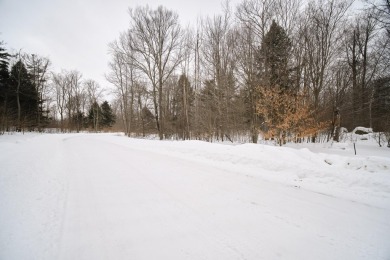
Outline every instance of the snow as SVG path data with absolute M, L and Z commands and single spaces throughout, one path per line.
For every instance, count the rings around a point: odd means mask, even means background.
M 359 132 L 369 133 L 373 133 L 373 132 L 372 128 L 360 127 L 356 127 L 352 132 L 353 134 L 357 134 L 355 133 L 357 132 L 361 131 Z
M 162 141 L 127 138 L 119 134 L 4 134 L 0 139 L 0 259 L 390 259 L 390 148 L 376 146 L 374 140 L 358 141 L 356 157 L 351 142 L 318 144 L 288 144 L 286 148 L 257 144 L 220 144 L 197 141 Z

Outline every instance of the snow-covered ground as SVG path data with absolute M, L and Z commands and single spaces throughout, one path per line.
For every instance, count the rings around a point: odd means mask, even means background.
M 351 143 L 339 144 L 304 144 L 279 147 L 256 144 L 230 145 L 191 141 L 164 141 L 132 139 L 116 134 L 7 134 L 0 137 L 0 259 L 232 259 L 390 259 L 390 148 L 380 148 L 373 142 L 358 142 L 356 157 Z

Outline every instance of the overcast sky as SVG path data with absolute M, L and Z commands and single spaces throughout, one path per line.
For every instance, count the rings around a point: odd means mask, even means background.
M 198 15 L 212 15 L 220 12 L 221 5 L 219 0 L 197 0 L 193 1 L 177 0 L 145 0 L 141 1 L 129 0 L 26 0 L 0 0 L 0 41 L 4 41 L 6 49 L 16 51 L 20 49 L 24 52 L 48 57 L 52 63 L 52 70 L 58 72 L 62 69 L 71 70 L 75 69 L 80 71 L 85 79 L 93 79 L 99 82 L 103 88 L 109 85 L 103 75 L 108 72 L 107 62 L 109 62 L 108 43 L 118 38 L 119 33 L 127 29 L 129 21 L 128 8 L 147 4 L 152 7 L 162 5 L 177 12 L 182 25 L 195 24 Z M 240 1 L 236 0 L 232 4 Z

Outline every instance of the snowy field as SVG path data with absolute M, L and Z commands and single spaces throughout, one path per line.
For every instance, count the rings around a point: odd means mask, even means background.
M 5 134 L 0 137 L 0 260 L 51 259 L 217 259 L 390 259 L 390 149 L 386 147 L 379 148 L 372 140 L 358 142 L 356 157 L 352 144 L 304 144 L 279 147 L 256 144 L 231 145 L 191 141 L 163 141 L 132 139 L 115 134 Z

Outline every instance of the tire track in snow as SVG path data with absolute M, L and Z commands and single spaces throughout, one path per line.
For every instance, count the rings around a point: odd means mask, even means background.
M 78 135 L 62 139 L 62 151 L 64 158 L 66 173 L 68 179 L 66 199 L 61 242 L 61 249 L 59 253 L 59 259 L 109 259 L 106 248 L 106 235 L 103 233 L 99 224 L 104 222 L 96 204 L 97 200 L 94 189 L 94 183 L 89 168 L 90 160 L 84 161 L 87 157 L 89 151 L 88 147 L 84 145 Z
M 184 161 L 193 165 L 198 168 L 200 167 L 202 170 L 192 173 L 190 177 L 185 171 L 178 173 L 175 178 L 179 178 L 179 175 L 184 175 L 191 178 L 193 177 L 200 178 L 200 177 L 207 182 L 212 182 L 213 184 L 214 193 L 224 194 L 233 193 L 237 191 L 228 187 L 237 185 L 237 181 L 242 182 L 244 186 L 253 181 L 248 179 L 248 176 L 240 174 L 234 171 L 228 171 L 224 170 L 219 167 L 211 167 L 207 163 L 203 165 L 198 162 L 188 161 L 181 158 L 177 158 L 171 154 L 156 153 L 147 149 L 138 150 L 137 148 L 133 148 L 115 143 L 106 142 L 117 147 L 125 152 L 131 151 L 135 151 L 142 154 L 147 157 L 154 153 L 154 158 L 159 157 L 163 161 L 168 162 L 172 161 L 175 164 L 179 164 Z M 219 226 L 217 222 L 212 225 L 206 223 L 210 221 L 206 219 L 197 219 L 193 220 L 196 224 L 198 232 L 202 234 L 205 239 L 212 241 L 223 246 L 230 254 L 236 256 L 232 259 L 246 259 L 244 252 L 247 254 L 251 252 L 249 255 L 256 255 L 256 253 L 251 245 L 244 243 L 240 243 L 240 250 L 225 238 L 230 237 L 225 226 Z M 148 177 L 146 173 L 145 178 L 159 190 L 163 193 L 169 196 L 172 200 L 176 202 L 179 210 L 189 218 L 194 215 L 199 216 L 201 215 L 201 211 L 186 201 L 183 197 L 185 194 L 185 190 L 173 192 L 166 188 L 161 183 L 162 179 L 153 180 L 156 176 Z M 284 223 L 290 226 L 299 227 L 298 224 L 287 221 L 283 218 L 277 215 L 274 216 L 276 217 L 270 216 L 278 222 Z M 268 181 L 256 179 L 256 181 L 262 184 L 266 183 L 271 186 L 285 186 L 278 184 L 273 184 Z M 138 171 L 145 171 L 145 167 L 136 165 Z M 253 208 L 253 203 L 249 200 L 245 200 L 246 203 Z M 227 183 L 226 180 L 232 179 L 232 183 Z M 270 193 L 272 188 L 271 188 L 266 188 Z M 272 215 L 268 210 L 267 214 Z M 175 185 L 171 185 L 168 187 L 172 187 Z M 266 186 L 262 186 L 263 190 Z
M 163 194 L 168 197 L 174 202 L 177 212 L 181 212 L 181 214 L 186 215 L 186 219 L 192 219 L 193 222 L 196 222 L 196 226 L 197 232 L 203 235 L 203 239 L 208 240 L 214 243 L 220 244 L 228 252 L 230 252 L 230 256 L 234 255 L 233 259 L 246 259 L 243 254 L 236 248 L 224 239 L 215 234 L 210 231 L 210 227 L 204 224 L 206 221 L 192 217 L 195 216 L 199 216 L 199 211 L 193 207 L 183 199 L 173 192 L 170 191 L 147 174 L 139 175 L 154 187 L 155 187 L 155 191 L 159 191 L 159 193 Z M 129 147 L 124 146 L 114 143 L 106 142 L 107 144 L 112 145 L 116 147 L 121 150 L 127 150 L 125 151 L 133 150 L 134 152 L 143 154 L 144 157 L 150 157 L 150 154 L 154 154 L 155 159 L 157 156 L 162 161 L 166 162 L 172 160 L 172 156 L 159 154 L 155 154 L 150 151 L 142 151 L 135 149 L 129 149 Z M 136 172 L 149 172 L 145 169 L 145 165 L 135 164 L 132 170 Z M 223 234 L 227 237 L 221 229 L 217 229 L 219 234 Z M 175 164 L 179 163 L 175 159 Z M 250 247 L 246 249 L 250 252 Z M 211 170 L 208 167 L 207 170 Z M 184 171 L 182 174 L 186 174 Z M 180 194 L 181 196 L 184 194 Z M 196 165 L 195 163 L 192 164 Z
M 193 217 L 199 215 L 195 208 L 190 205 L 173 193 L 153 179 L 153 177 L 149 176 L 148 172 L 159 172 L 158 168 L 151 169 L 145 168 L 145 164 L 137 163 L 132 165 L 132 172 L 138 173 L 136 178 L 141 178 L 143 182 L 149 183 L 150 189 L 151 189 L 150 193 L 155 193 L 157 198 L 158 197 L 168 198 L 169 203 L 173 204 L 175 208 L 172 213 L 176 215 L 179 211 L 181 215 L 185 215 L 185 219 L 190 219 L 195 225 L 198 233 L 202 234 L 203 240 L 206 240 L 218 247 L 216 244 L 220 244 L 221 251 L 226 251 L 227 253 L 226 257 L 230 256 L 233 259 L 245 259 L 244 255 L 224 238 L 229 236 L 221 229 L 213 228 L 213 232 L 210 231 L 210 225 L 202 224 L 208 221 Z M 129 150 L 144 158 L 148 158 L 153 153 L 142 151 L 130 149 L 127 147 L 116 144 L 105 142 L 104 146 L 116 146 L 115 150 L 125 150 L 124 154 L 128 154 Z M 159 154 L 154 156 L 154 158 L 158 157 L 159 161 L 154 163 L 161 164 L 163 161 L 165 165 L 168 160 L 172 165 L 172 157 Z M 165 221 L 165 225 L 172 224 L 169 219 Z M 174 159 L 173 164 L 177 164 L 178 161 Z M 203 174 L 204 177 L 208 177 L 207 174 Z M 118 151 L 118 155 L 123 153 Z M 250 251 L 249 247 L 245 250 Z M 181 172 L 180 174 L 185 174 L 185 172 Z M 171 187 L 174 183 L 170 183 Z M 197 164 L 193 163 L 194 167 Z M 74 138 L 73 141 L 77 141 Z

